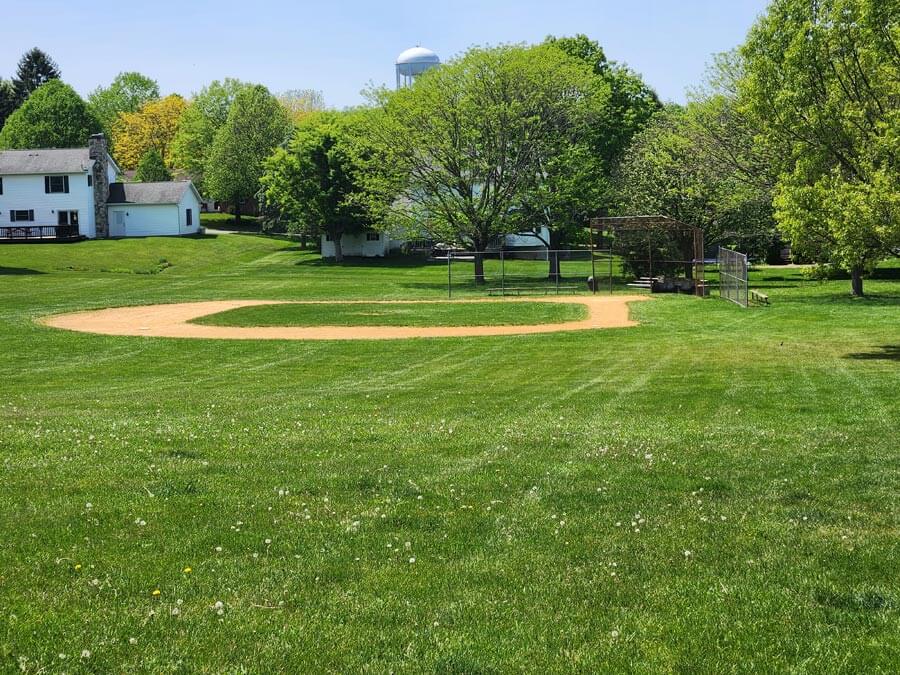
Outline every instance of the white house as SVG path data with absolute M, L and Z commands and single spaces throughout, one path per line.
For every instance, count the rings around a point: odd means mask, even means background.
M 191 181 L 172 181 L 166 182 L 131 183 L 111 183 L 107 205 L 110 237 L 175 235 L 196 234 L 199 230 L 200 196 Z
M 365 231 L 358 233 L 346 233 L 341 238 L 341 247 L 343 255 L 354 257 L 383 257 L 400 249 L 404 241 L 392 239 L 389 235 L 382 232 L 372 231 Z M 334 241 L 331 235 L 323 234 L 321 238 L 321 255 L 325 258 L 331 258 L 335 257 Z
M 164 183 L 116 183 L 116 177 L 122 172 L 108 153 L 105 136 L 98 134 L 91 137 L 87 148 L 16 150 L 0 151 L 0 240 L 37 239 L 60 239 L 191 234 L 199 231 L 200 196 L 189 180 Z

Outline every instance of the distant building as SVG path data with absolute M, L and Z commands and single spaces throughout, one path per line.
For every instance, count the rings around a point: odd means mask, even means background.
M 416 46 L 402 52 L 395 61 L 397 89 L 411 86 L 417 77 L 428 70 L 440 65 L 440 60 L 436 53 L 424 47 Z
M 199 231 L 200 197 L 190 180 L 155 183 L 123 183 L 115 181 L 121 171 L 109 154 L 105 136 L 98 134 L 91 137 L 87 148 L 14 150 L 0 151 L 0 241 L 67 240 L 86 238 L 193 234 Z

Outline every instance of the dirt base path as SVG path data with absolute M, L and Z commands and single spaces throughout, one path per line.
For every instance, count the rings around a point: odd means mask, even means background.
M 69 330 L 109 335 L 184 338 L 278 340 L 348 340 L 486 336 L 532 334 L 579 330 L 636 326 L 637 322 L 630 320 L 627 303 L 646 300 L 648 296 L 624 295 L 620 296 L 547 297 L 488 300 L 466 300 L 449 302 L 516 302 L 543 301 L 582 304 L 588 308 L 588 318 L 576 321 L 530 325 L 405 327 L 401 326 L 330 326 L 292 327 L 285 326 L 235 327 L 192 324 L 187 322 L 200 317 L 242 307 L 261 305 L 287 304 L 291 301 L 253 300 L 213 301 L 122 307 L 49 316 L 40 321 L 45 325 Z M 369 304 L 374 301 L 307 301 L 294 304 Z M 434 300 L 416 301 L 377 301 L 387 304 L 412 304 Z

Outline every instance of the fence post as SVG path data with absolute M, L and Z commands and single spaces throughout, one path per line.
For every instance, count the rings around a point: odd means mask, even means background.
M 452 251 L 448 250 L 447 252 L 448 268 L 448 299 L 452 299 L 452 264 L 451 266 L 452 258 Z
M 501 273 L 501 296 L 505 296 L 505 264 L 504 251 L 501 247 L 500 251 Z

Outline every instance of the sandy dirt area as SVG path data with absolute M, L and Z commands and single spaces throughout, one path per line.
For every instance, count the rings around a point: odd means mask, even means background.
M 210 301 L 121 307 L 49 316 L 39 320 L 42 324 L 56 328 L 107 335 L 182 338 L 266 340 L 340 340 L 463 337 L 533 334 L 580 330 L 625 327 L 638 325 L 629 316 L 628 303 L 647 300 L 648 296 L 634 295 L 616 296 L 551 296 L 536 298 L 515 298 L 449 301 L 457 303 L 478 302 L 528 302 L 540 301 L 584 304 L 589 312 L 587 318 L 576 321 L 532 325 L 482 326 L 448 326 L 414 327 L 397 326 L 231 327 L 193 324 L 188 322 L 199 317 L 241 307 L 274 304 L 286 304 L 285 301 L 261 300 Z M 308 301 L 300 304 L 369 304 L 374 301 Z M 435 300 L 417 301 L 381 301 L 390 304 L 413 304 Z

